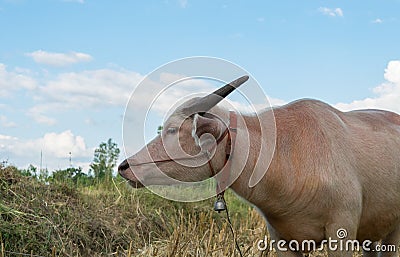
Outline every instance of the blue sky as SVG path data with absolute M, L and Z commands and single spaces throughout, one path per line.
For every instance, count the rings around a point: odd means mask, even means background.
M 68 153 L 72 151 L 73 165 L 86 168 L 93 158 L 93 149 L 111 136 L 122 148 L 122 119 L 127 101 L 136 84 L 148 73 L 165 63 L 189 56 L 212 56 L 232 61 L 247 70 L 262 86 L 265 92 L 278 103 L 287 102 L 304 97 L 317 98 L 344 110 L 363 108 L 381 108 L 400 112 L 400 0 L 374 1 L 202 1 L 180 0 L 158 1 L 45 0 L 0 0 L 0 161 L 6 160 L 21 167 L 40 164 L 40 149 L 44 155 L 44 164 L 50 169 L 69 167 Z

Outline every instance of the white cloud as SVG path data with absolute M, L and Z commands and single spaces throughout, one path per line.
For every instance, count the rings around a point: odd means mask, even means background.
M 36 88 L 37 86 L 37 82 L 31 77 L 27 75 L 26 76 L 26 72 L 20 70 L 8 71 L 6 65 L 0 63 L 0 97 L 6 97 L 12 94 L 10 93 L 17 90 L 24 89 L 31 90 Z
M 74 135 L 69 129 L 60 133 L 53 132 L 44 134 L 44 136 L 39 138 L 26 140 L 11 136 L 0 134 L 0 152 L 1 156 L 7 156 L 14 160 L 19 161 L 18 166 L 28 166 L 32 160 L 37 160 L 37 162 L 31 164 L 39 164 L 41 151 L 46 161 L 45 165 L 51 170 L 59 168 L 68 164 L 69 154 L 70 152 L 75 159 L 86 159 L 93 155 L 93 149 L 87 148 L 83 137 Z
M 5 135 L 0 134 L 0 140 L 16 140 L 17 138 L 11 136 Z
M 60 74 L 55 80 L 50 81 L 43 87 L 41 87 L 41 91 L 44 96 L 51 99 L 56 102 L 60 103 L 67 104 L 67 107 L 78 107 L 82 108 L 89 107 L 107 106 L 111 105 L 124 106 L 132 91 L 137 84 L 142 78 L 142 76 L 136 72 L 126 71 L 118 71 L 106 69 L 99 70 L 85 71 L 77 73 L 73 72 Z
M 51 52 L 47 52 L 42 50 L 38 50 L 31 53 L 27 53 L 26 55 L 32 57 L 35 62 L 51 66 L 64 66 L 81 62 L 88 62 L 92 60 L 93 59 L 89 54 L 77 52 L 61 53 Z
M 195 94 L 210 92 L 216 88 L 211 81 L 200 79 L 193 79 L 181 80 L 187 76 L 179 74 L 162 73 L 157 77 L 146 78 L 143 82 L 144 77 L 136 72 L 125 70 L 100 69 L 98 70 L 89 70 L 78 72 L 61 73 L 53 79 L 43 83 L 33 93 L 34 104 L 24 113 L 38 123 L 51 126 L 56 124 L 58 117 L 62 117 L 62 113 L 71 110 L 94 109 L 113 107 L 125 107 L 133 92 L 138 95 L 135 99 L 135 108 L 147 109 L 152 101 L 154 100 L 152 109 L 162 116 L 173 106 L 182 101 L 191 97 Z M 155 95 L 163 90 L 164 87 L 181 79 L 177 84 L 161 93 L 157 99 L 154 99 Z M 141 80 L 143 90 L 133 91 Z M 7 122 L 3 117 L 3 127 Z M 6 125 L 13 125 L 9 123 Z
M 40 138 L 34 141 L 36 148 L 42 144 L 44 151 L 53 156 L 57 158 L 62 158 L 68 155 L 69 152 L 73 152 L 74 156 L 83 157 L 87 157 L 91 156 L 92 151 L 86 148 L 85 142 L 82 136 L 76 136 L 69 130 L 68 130 L 58 134 L 56 133 L 49 133 L 45 134 L 43 138 Z
M 288 102 L 284 100 L 276 98 L 269 97 L 269 100 L 272 107 L 277 106 L 279 106 L 287 104 Z
M 383 20 L 379 18 L 378 18 L 374 20 L 373 19 L 372 23 L 379 24 L 383 23 Z
M 319 10 L 318 11 L 323 14 L 326 15 L 333 17 L 343 17 L 344 15 L 343 10 L 340 8 L 333 8 L 321 7 L 317 9 Z
M 9 121 L 9 119 L 4 115 L 0 115 L 0 126 L 9 128 L 10 127 L 16 127 L 16 123 L 11 121 Z
M 25 140 L 14 137 L 8 136 L 4 136 L 0 138 L 4 143 L 8 143 L 7 147 L 10 151 L 12 153 L 18 156 L 32 156 L 41 151 L 49 156 L 56 158 L 64 158 L 69 155 L 69 151 L 70 152 L 74 153 L 74 156 L 81 157 L 88 157 L 92 154 L 91 149 L 87 149 L 84 139 L 80 136 L 76 136 L 69 130 L 60 133 L 50 132 L 52 133 L 47 133 L 41 138 Z
M 220 105 L 225 108 L 228 109 L 232 109 L 232 105 L 239 112 L 245 114 L 250 114 L 264 110 L 269 108 L 270 107 L 274 107 L 283 105 L 287 103 L 286 101 L 279 99 L 274 98 L 270 98 L 268 97 L 269 102 L 271 106 L 269 106 L 263 103 L 264 104 L 254 104 L 250 105 L 249 103 L 245 103 L 236 101 L 234 101 L 227 99 L 227 101 L 222 101 Z
M 61 113 L 62 111 L 92 108 L 94 109 L 105 108 L 112 106 L 125 107 L 132 93 L 136 94 L 134 108 L 147 109 L 152 101 L 153 103 L 152 108 L 159 114 L 163 114 L 175 104 L 178 100 L 191 95 L 195 93 L 208 92 L 215 88 L 206 80 L 198 79 L 183 80 L 162 92 L 163 88 L 187 76 L 177 74 L 161 73 L 158 78 L 147 78 L 141 85 L 141 90 L 133 91 L 142 80 L 143 76 L 138 73 L 124 70 L 118 71 L 107 69 L 89 71 L 65 73 L 60 74 L 56 79 L 49 81 L 44 85 L 40 87 L 39 94 L 36 98 L 38 103 L 27 111 L 27 115 L 33 118 L 36 122 L 49 125 L 55 125 L 56 119 L 48 116 L 54 113 Z M 153 99 L 157 93 L 161 93 L 158 98 Z
M 387 67 L 385 70 L 384 78 L 388 81 L 399 86 L 400 86 L 400 60 L 395 60 L 397 61 L 391 61 L 389 62 Z
M 335 106 L 344 111 L 356 109 L 383 109 L 392 111 L 400 113 L 400 61 L 398 60 L 389 62 L 385 70 L 384 77 L 386 81 L 373 89 L 373 93 L 377 96 L 354 101 L 350 103 L 339 103 Z
M 52 109 L 53 113 L 56 109 L 51 107 L 55 107 L 54 104 L 50 103 L 46 104 L 42 104 L 34 106 L 29 109 L 26 114 L 38 123 L 47 125 L 52 126 L 50 125 L 55 125 L 57 122 L 57 120 L 53 118 L 48 117 L 45 113 Z
M 73 109 L 76 110 L 88 108 L 103 108 L 111 106 L 125 106 L 128 100 L 130 95 L 135 87 L 142 78 L 139 73 L 124 70 L 118 71 L 107 69 L 102 69 L 98 70 L 92 70 L 79 72 L 61 73 L 53 80 L 46 82 L 43 86 L 39 87 L 36 97 L 36 104 L 27 111 L 27 115 L 33 118 L 36 122 L 49 125 L 53 125 L 57 122 L 55 118 L 48 117 L 49 114 L 59 114 L 64 111 Z

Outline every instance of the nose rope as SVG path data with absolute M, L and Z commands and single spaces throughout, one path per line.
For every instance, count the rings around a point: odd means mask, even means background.
M 154 160 L 146 162 L 137 163 L 133 164 L 128 164 L 130 168 L 131 167 L 140 166 L 142 165 L 160 163 L 174 161 L 174 162 L 182 160 L 192 160 L 197 157 L 190 156 L 186 156 L 186 157 L 173 158 L 158 160 Z M 227 128 L 221 136 L 220 136 L 216 142 L 215 148 L 226 136 L 227 135 L 229 135 L 228 130 Z M 203 155 L 208 155 L 206 156 L 210 158 L 209 151 L 205 152 L 204 151 Z M 211 159 L 209 159 L 208 162 L 210 164 Z M 228 140 L 229 142 L 229 139 Z M 228 142 L 227 143 L 228 145 Z
M 189 156 L 185 156 L 187 157 L 172 158 L 157 160 L 153 160 L 146 162 L 137 163 L 131 164 L 128 163 L 129 167 L 141 166 L 142 165 L 160 163 L 174 161 L 174 162 L 182 160 L 192 160 L 197 157 Z M 215 147 L 228 135 L 229 137 L 229 128 L 227 128 L 220 137 L 216 140 L 216 145 L 213 147 Z M 204 151 L 203 155 L 207 155 L 207 157 L 210 157 L 209 152 L 209 151 L 205 152 Z M 228 139 L 227 144 L 228 147 L 230 144 L 230 139 Z M 210 158 L 208 161 L 209 165 L 211 161 L 211 159 Z M 213 171 L 212 173 L 214 175 L 215 175 Z

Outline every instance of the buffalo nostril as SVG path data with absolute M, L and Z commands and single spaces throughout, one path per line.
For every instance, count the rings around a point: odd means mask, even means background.
M 118 170 L 119 172 L 123 171 L 129 168 L 129 164 L 127 160 L 125 160 L 119 165 Z

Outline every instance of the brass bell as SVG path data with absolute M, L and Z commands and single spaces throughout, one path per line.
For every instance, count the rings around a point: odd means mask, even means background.
M 223 199 L 219 198 L 218 198 L 215 203 L 214 206 L 214 211 L 217 211 L 219 213 L 222 211 L 226 210 L 225 201 Z

